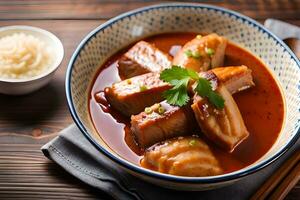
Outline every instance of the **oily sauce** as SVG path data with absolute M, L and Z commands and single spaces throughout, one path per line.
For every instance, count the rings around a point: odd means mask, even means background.
M 255 84 L 253 88 L 237 93 L 233 95 L 242 115 L 246 126 L 250 134 L 248 138 L 244 141 L 231 153 L 226 152 L 209 142 L 210 147 L 222 166 L 225 173 L 234 171 L 245 167 L 255 162 L 267 152 L 275 142 L 281 130 L 284 116 L 284 107 L 282 95 L 276 82 L 264 64 L 249 52 L 229 42 L 226 49 L 225 62 L 225 66 L 246 65 L 251 69 Z M 122 50 L 107 61 L 96 76 L 90 92 L 89 109 L 92 120 L 97 131 L 110 148 L 124 158 L 134 163 L 139 165 L 143 150 L 138 147 L 134 140 L 130 131 L 130 119 L 123 116 L 108 105 L 102 92 L 106 86 L 110 86 L 114 83 L 121 80 L 119 76 L 116 62 L 124 52 L 131 47 Z M 172 51 L 195 37 L 196 33 L 171 33 L 157 35 L 143 39 L 153 44 L 162 51 L 174 54 Z

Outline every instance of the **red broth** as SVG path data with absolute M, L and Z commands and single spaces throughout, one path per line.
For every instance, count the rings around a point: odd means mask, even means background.
M 247 128 L 251 135 L 244 141 L 231 153 L 226 152 L 211 144 L 209 144 L 223 168 L 225 173 L 234 171 L 245 167 L 255 162 L 267 152 L 275 142 L 279 134 L 282 127 L 284 115 L 284 105 L 282 95 L 276 82 L 264 64 L 249 52 L 231 43 L 229 43 L 226 49 L 225 66 L 239 65 L 244 64 L 250 68 L 256 85 L 252 88 L 238 93 L 233 96 L 240 110 Z M 90 92 L 89 109 L 92 120 L 97 131 L 110 148 L 124 158 L 134 163 L 139 165 L 143 150 L 138 147 L 133 138 L 130 131 L 130 119 L 123 116 L 109 106 L 102 93 L 96 96 L 96 94 L 102 91 L 105 87 L 109 86 L 113 83 L 121 80 L 118 74 L 116 62 L 124 52 L 132 46 L 122 50 L 112 57 L 102 66 L 100 71 L 96 76 Z M 168 34 L 161 34 L 146 38 L 144 40 L 154 44 L 160 49 L 165 52 L 170 52 L 171 47 L 177 45 L 182 46 L 188 41 L 195 37 L 195 33 L 172 33 Z

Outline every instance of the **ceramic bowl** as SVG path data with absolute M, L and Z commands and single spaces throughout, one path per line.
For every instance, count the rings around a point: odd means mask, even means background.
M 62 60 L 64 55 L 64 51 L 63 46 L 60 40 L 53 34 L 45 30 L 30 26 L 26 26 L 18 25 L 16 26 L 8 26 L 0 28 L 0 38 L 9 35 L 16 33 L 23 33 L 32 35 L 40 39 L 46 43 L 53 50 L 54 56 L 54 60 L 51 65 L 48 69 L 39 75 L 31 78 L 19 79 L 14 79 L 0 78 L 0 93 L 12 95 L 20 95 L 27 94 L 31 92 L 35 91 L 46 85 L 52 78 L 55 72 L 59 66 Z
M 257 22 L 245 16 L 233 11 L 218 7 L 200 4 L 162 4 L 143 8 L 126 13 L 116 17 L 99 26 L 85 37 L 74 53 L 69 64 L 66 77 L 66 92 L 69 107 L 75 122 L 82 132 L 99 151 L 129 172 L 143 179 L 164 187 L 183 190 L 205 190 L 226 185 L 234 182 L 245 176 L 255 172 L 268 165 L 278 158 L 295 143 L 299 136 L 300 114 L 300 63 L 292 52 L 281 40 Z M 113 150 L 109 148 L 97 133 L 92 123 L 88 110 L 88 97 L 93 78 L 101 65 L 111 56 L 122 48 L 144 37 L 159 33 L 170 32 L 187 32 L 215 32 L 246 48 L 263 61 L 269 68 L 281 86 L 285 101 L 285 118 L 283 128 L 277 141 L 269 151 L 263 157 L 253 164 L 240 170 L 218 176 L 204 177 L 183 177 L 165 174 L 145 169 L 130 162 L 116 154 Z

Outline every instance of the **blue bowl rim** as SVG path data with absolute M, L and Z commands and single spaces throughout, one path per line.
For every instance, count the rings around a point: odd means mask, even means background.
M 98 143 L 94 139 L 88 132 L 79 118 L 76 112 L 73 102 L 71 92 L 71 76 L 74 62 L 75 62 L 81 51 L 90 39 L 94 37 L 97 33 L 117 22 L 127 17 L 128 17 L 152 10 L 167 8 L 205 8 L 209 10 L 213 10 L 225 13 L 247 22 L 251 25 L 258 28 L 269 36 L 276 40 L 277 44 L 279 44 L 289 53 L 291 57 L 297 64 L 300 69 L 300 62 L 295 55 L 283 41 L 256 21 L 244 15 L 234 11 L 220 7 L 205 4 L 191 3 L 164 3 L 162 4 L 148 6 L 126 12 L 115 17 L 102 24 L 90 32 L 78 45 L 71 58 L 67 68 L 65 85 L 67 101 L 71 115 L 75 123 L 88 140 L 99 150 L 106 156 L 123 167 L 147 176 L 161 179 L 167 181 L 171 181 L 181 183 L 197 184 L 204 183 L 216 183 L 229 181 L 240 178 L 260 170 L 274 162 L 288 150 L 296 142 L 300 135 L 300 127 L 297 131 L 293 138 L 291 138 L 289 142 L 271 157 L 247 169 L 243 169 L 222 175 L 207 177 L 190 177 L 176 176 L 145 169 L 130 162 L 125 159 L 120 159 L 116 156 L 112 154 Z

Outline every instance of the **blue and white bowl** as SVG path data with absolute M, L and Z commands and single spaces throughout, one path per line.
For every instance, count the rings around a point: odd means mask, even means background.
M 129 172 L 150 182 L 166 187 L 184 190 L 201 190 L 210 189 L 231 183 L 247 175 L 257 171 L 268 165 L 278 158 L 295 143 L 299 136 L 300 114 L 300 62 L 288 47 L 278 38 L 257 22 L 245 16 L 233 11 L 218 7 L 200 4 L 190 4 L 176 3 L 174 4 L 162 4 L 138 9 L 118 16 L 101 25 L 87 35 L 79 45 L 73 55 L 69 64 L 66 79 L 66 91 L 68 103 L 70 110 L 75 122 L 82 132 L 98 150 Z M 283 128 L 277 141 L 269 151 L 263 157 L 253 164 L 247 167 L 237 171 L 223 175 L 207 177 L 183 177 L 165 174 L 145 169 L 132 163 L 121 157 L 108 147 L 98 134 L 93 126 L 88 110 L 88 101 L 89 91 L 94 77 L 100 66 L 111 56 L 119 50 L 140 39 L 150 35 L 167 32 L 215 32 L 246 48 L 261 59 L 269 68 L 281 86 L 285 100 L 285 118 Z

